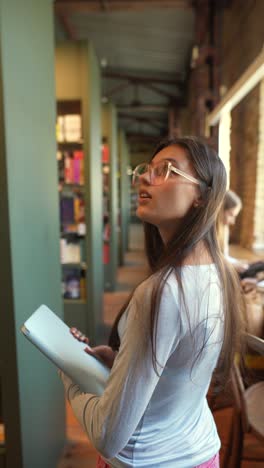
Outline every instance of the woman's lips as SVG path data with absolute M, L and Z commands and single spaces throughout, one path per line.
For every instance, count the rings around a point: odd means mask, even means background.
M 144 197 L 138 197 L 138 204 L 140 205 L 144 205 L 150 202 L 151 198 L 149 197 L 142 198 Z
M 144 205 L 148 203 L 151 199 L 152 198 L 148 192 L 144 191 L 140 191 L 139 193 L 138 200 L 138 204 L 140 205 Z
M 149 192 L 145 190 L 141 189 L 143 190 L 139 190 L 139 198 L 152 198 Z

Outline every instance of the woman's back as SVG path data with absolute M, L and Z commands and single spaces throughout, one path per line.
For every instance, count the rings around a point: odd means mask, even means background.
M 212 265 L 186 266 L 182 268 L 182 282 L 186 308 L 180 299 L 179 288 L 174 273 L 170 275 L 163 290 L 158 317 L 157 332 L 157 348 L 156 353 L 157 361 L 165 367 L 158 366 L 158 372 L 162 375 L 158 379 L 154 372 L 145 374 L 142 368 L 153 367 L 150 349 L 146 342 L 150 339 L 148 331 L 148 308 L 152 287 L 153 277 L 149 278 L 137 289 L 127 312 L 120 321 L 119 330 L 122 349 L 122 340 L 133 340 L 137 342 L 138 353 L 144 354 L 138 362 L 138 371 L 135 376 L 135 363 L 131 355 L 132 369 L 128 365 L 126 383 L 130 385 L 131 379 L 139 379 L 133 384 L 134 389 L 129 406 L 124 406 L 120 415 L 123 422 L 130 419 L 127 413 L 136 414 L 140 406 L 144 404 L 143 394 L 151 384 L 150 379 L 155 381 L 153 393 L 133 435 L 126 446 L 110 464 L 115 467 L 132 466 L 147 466 L 186 467 L 195 466 L 209 459 L 219 450 L 220 444 L 212 416 L 206 402 L 206 396 L 212 374 L 219 356 L 222 340 L 222 303 L 216 266 Z M 131 327 L 127 327 L 128 317 L 134 313 L 137 331 L 133 330 L 134 336 L 127 336 Z M 118 396 L 121 402 L 126 388 L 126 384 Z M 120 428 L 122 435 L 126 429 L 125 424 Z

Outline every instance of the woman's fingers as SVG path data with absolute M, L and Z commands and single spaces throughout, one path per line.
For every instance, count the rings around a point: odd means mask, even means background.
M 81 332 L 77 329 L 78 328 L 73 327 L 69 329 L 71 333 L 78 341 L 89 344 L 89 339 Z
M 92 348 L 88 347 L 84 350 L 86 353 L 94 356 L 104 363 L 107 367 L 112 368 L 114 360 L 116 356 L 116 351 L 114 351 L 108 346 L 99 346 Z
M 87 346 L 84 350 L 86 353 L 91 355 L 95 357 L 102 362 L 107 366 L 110 368 L 112 367 L 116 354 L 116 352 L 112 350 L 109 346 L 99 346 L 92 348 L 88 346 Z M 88 345 L 89 341 L 89 339 L 76 328 L 71 326 L 70 331 L 71 335 L 72 334 L 74 338 L 81 342 L 85 343 Z

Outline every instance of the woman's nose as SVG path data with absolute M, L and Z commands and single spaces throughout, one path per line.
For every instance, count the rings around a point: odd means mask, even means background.
M 149 171 L 144 172 L 146 173 L 140 175 L 139 178 L 139 182 L 142 183 L 146 183 L 150 185 L 151 183 L 150 175 Z

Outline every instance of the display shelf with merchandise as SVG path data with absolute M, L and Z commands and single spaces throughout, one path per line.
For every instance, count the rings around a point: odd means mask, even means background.
M 100 150 L 101 138 L 101 102 L 100 67 L 94 49 L 88 41 L 63 41 L 56 45 L 55 56 L 57 114 L 58 118 L 56 126 L 59 196 L 60 200 L 61 232 L 60 236 L 62 259 L 62 293 L 64 297 L 64 314 L 65 322 L 71 326 L 75 326 L 88 336 L 92 345 L 99 341 L 102 325 L 103 303 L 103 284 L 102 241 L 103 224 L 102 209 L 102 179 Z M 85 264 L 87 268 L 80 268 Z
M 60 200 L 60 250 L 62 270 L 61 276 L 62 294 L 65 301 L 81 301 L 85 302 L 87 297 L 86 288 L 87 275 L 86 266 L 86 233 L 84 188 L 84 159 L 82 129 L 81 101 L 59 101 L 57 104 L 57 119 L 56 126 L 57 150 L 58 172 L 58 185 Z
M 114 291 L 116 288 L 117 274 L 118 254 L 117 241 L 119 228 L 118 213 L 118 180 L 119 176 L 118 172 L 117 155 L 117 111 L 112 103 L 102 104 L 102 130 L 101 153 L 101 158 L 103 182 L 103 252 L 104 274 L 104 287 L 105 291 Z

